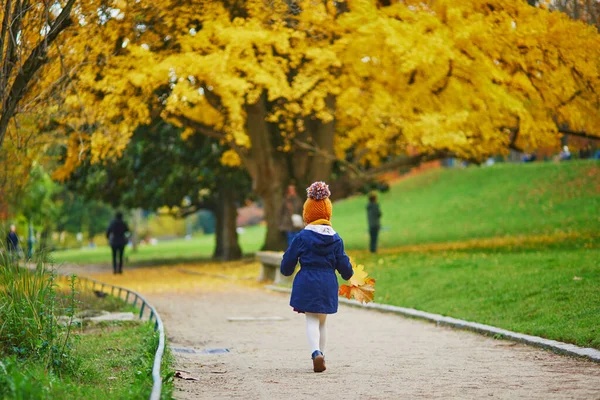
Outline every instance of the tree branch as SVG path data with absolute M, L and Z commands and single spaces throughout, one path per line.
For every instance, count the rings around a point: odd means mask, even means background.
M 313 145 L 297 140 L 293 140 L 295 145 L 305 150 L 314 152 L 330 160 L 336 161 L 341 163 L 353 173 L 358 180 L 366 181 L 374 179 L 380 174 L 401 168 L 419 165 L 420 163 L 454 156 L 446 151 L 439 151 L 428 154 L 422 154 L 411 156 L 399 156 L 374 168 L 363 170 L 355 163 L 345 160 L 340 160 L 332 154 Z
M 9 121 L 13 116 L 16 110 L 17 105 L 25 94 L 29 83 L 36 73 L 47 60 L 47 50 L 49 45 L 57 38 L 59 34 L 71 24 L 70 13 L 76 0 L 69 0 L 51 27 L 46 37 L 43 38 L 32 51 L 20 70 L 12 84 L 7 100 L 6 107 L 2 107 L 2 115 L 0 119 L 0 150 L 2 147 Z
M 370 179 L 375 179 L 378 175 L 401 168 L 417 166 L 425 162 L 437 160 L 444 158 L 452 157 L 454 155 L 445 151 L 438 151 L 430 154 L 420 154 L 412 156 L 399 156 L 375 168 L 368 170 L 367 177 Z
M 350 162 L 346 160 L 340 160 L 334 155 L 329 152 L 322 149 L 314 145 L 302 141 L 298 139 L 294 139 L 293 142 L 298 148 L 311 152 L 318 154 L 324 158 L 331 161 L 339 161 L 345 166 L 357 175 L 361 175 L 363 172 L 355 164 Z
M 0 69 L 4 62 L 4 58 L 8 55 L 5 55 L 4 51 L 6 35 L 8 30 L 9 23 L 11 11 L 12 0 L 7 0 L 6 4 L 4 5 L 3 18 L 2 24 L 0 32 Z M 3 95 L 5 90 L 4 86 L 0 84 L 0 100 L 4 99 Z
M 192 129 L 206 136 L 221 140 L 226 138 L 223 132 L 218 131 L 213 128 L 189 118 L 184 116 L 167 113 L 166 119 L 172 119 L 176 120 L 184 126 Z
M 559 133 L 566 134 L 579 137 L 597 140 L 600 140 L 600 133 L 595 134 L 584 131 L 577 131 L 566 128 L 559 128 Z
M 216 209 L 216 205 L 214 201 L 199 201 L 189 206 L 184 208 L 180 208 L 176 213 L 169 213 L 177 218 L 184 218 L 197 212 L 201 210 L 209 210 L 214 212 Z
M 3 78 L 0 84 L 1 86 L 5 86 L 18 60 L 17 45 L 17 37 L 22 28 L 22 22 L 28 10 L 28 1 L 26 0 L 22 4 L 21 0 L 17 0 L 14 6 L 14 10 L 12 16 L 11 26 L 9 32 L 9 40 L 7 44 L 7 48 L 3 66 L 2 65 Z M 8 99 L 3 98 L 3 102 Z
M 447 88 L 448 84 L 453 72 L 453 62 L 451 58 L 449 61 L 448 71 L 446 75 L 443 83 L 442 86 L 432 91 L 433 94 L 438 95 L 444 91 Z
M 361 175 L 359 176 L 349 174 L 343 175 L 337 179 L 331 182 L 333 200 L 347 197 L 355 192 L 369 182 L 376 180 L 383 173 L 397 170 L 401 168 L 408 168 L 415 167 L 424 162 L 431 161 L 453 156 L 451 153 L 444 151 L 439 151 L 428 154 L 422 154 L 411 156 L 406 155 L 396 157 L 389 161 L 384 163 L 378 167 L 365 171 L 361 171 Z

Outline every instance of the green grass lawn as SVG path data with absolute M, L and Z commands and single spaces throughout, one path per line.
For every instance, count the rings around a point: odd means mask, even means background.
M 70 382 L 78 388 L 81 396 L 74 396 L 70 393 L 71 398 L 123 399 L 148 398 L 152 389 L 151 372 L 158 340 L 158 334 L 154 332 L 152 323 L 139 324 L 121 324 L 115 327 L 106 327 L 94 330 L 79 337 L 75 343 L 74 350 L 80 360 L 78 373 L 69 378 Z M 170 352 L 164 358 L 162 371 L 163 375 L 168 371 L 170 360 Z M 171 384 L 166 384 L 163 390 L 162 398 L 171 398 Z
M 138 321 L 105 321 L 95 324 L 84 319 L 77 321 L 80 312 L 107 311 L 128 311 L 137 314 L 138 310 L 120 298 L 109 296 L 99 297 L 85 286 L 72 280 L 56 279 L 44 266 L 43 260 L 39 260 L 35 271 L 21 268 L 12 260 L 0 259 L 0 399 L 147 399 L 150 395 L 153 383 L 151 372 L 159 337 L 152 323 Z M 164 378 L 172 375 L 172 358 L 167 348 L 161 371 Z M 172 392 L 172 381 L 166 381 L 162 398 L 170 400 Z
M 501 164 L 486 168 L 478 167 L 436 170 L 409 178 L 392 186 L 390 191 L 380 196 L 382 217 L 381 247 L 438 242 L 449 242 L 501 236 L 514 236 L 568 232 L 600 232 L 600 163 L 596 161 L 580 161 L 565 163 Z M 368 243 L 365 196 L 338 202 L 334 205 L 333 225 L 343 238 L 348 249 L 367 249 Z
M 7 399 L 139 399 L 148 399 L 152 389 L 151 371 L 158 339 L 153 329 L 153 324 L 121 323 L 117 325 L 106 324 L 101 327 L 88 329 L 85 333 L 79 334 L 74 338 L 72 367 L 59 374 L 45 370 L 35 359 L 17 360 L 13 357 L 0 359 L 0 366 L 4 370 L 0 375 L 0 398 Z M 161 394 L 162 399 L 171 399 L 172 383 L 166 383 Z M 163 359 L 163 374 L 170 366 L 172 356 L 168 352 Z
M 378 255 L 356 254 L 356 261 L 365 265 L 365 270 L 377 279 L 375 301 L 383 303 L 412 308 L 491 325 L 519 332 L 572 343 L 582 346 L 600 348 L 600 240 L 596 238 L 569 244 L 565 247 L 559 244 L 533 248 L 501 248 L 493 250 L 418 252 Z
M 367 247 L 366 198 L 362 196 L 338 202 L 334 205 L 333 225 L 343 238 L 347 248 L 377 281 L 375 301 L 413 308 L 492 325 L 507 329 L 600 349 L 600 218 L 600 163 L 596 161 L 574 161 L 565 163 L 501 164 L 486 168 L 447 169 L 431 171 L 402 181 L 392 186 L 390 191 L 380 196 L 384 229 L 381 234 L 382 254 L 373 256 L 363 250 Z M 175 241 L 144 248 L 130 259 L 135 262 L 160 262 L 210 257 L 213 238 L 208 236 L 188 241 Z M 110 258 L 109 249 L 90 251 L 72 251 L 55 254 L 56 260 L 80 262 L 107 262 Z M 244 252 L 250 253 L 260 249 L 264 235 L 264 227 L 253 227 L 239 238 Z M 453 249 L 452 244 L 464 245 L 461 250 Z
M 212 256 L 214 248 L 214 235 L 205 235 L 203 236 L 196 236 L 189 240 L 177 239 L 159 242 L 155 246 L 149 245 L 140 246 L 137 252 L 133 252 L 131 248 L 125 249 L 126 264 L 144 264 L 163 265 L 167 263 L 175 263 L 208 259 Z M 110 247 L 106 246 L 97 246 L 99 247 L 55 252 L 52 255 L 53 260 L 58 263 L 67 262 L 85 264 L 112 264 L 112 255 Z M 243 233 L 239 235 L 240 245 L 244 253 L 254 253 L 262 247 L 266 229 L 260 225 L 255 227 L 245 228 Z
M 562 233 L 587 233 L 600 231 L 600 163 L 596 161 L 575 161 L 567 163 L 500 164 L 488 168 L 477 167 L 434 170 L 402 181 L 392 186 L 390 191 L 379 196 L 383 215 L 380 245 L 388 248 L 411 244 L 450 242 L 482 238 Z M 130 263 L 156 263 L 196 260 L 210 258 L 214 247 L 214 235 L 205 235 L 187 241 L 183 239 L 161 242 L 154 246 L 142 246 L 137 253 L 125 250 Z M 334 203 L 333 225 L 343 238 L 347 249 L 352 250 L 366 249 L 368 242 L 366 215 L 366 197 L 361 196 Z M 111 259 L 110 247 L 102 246 L 97 248 L 54 252 L 54 259 L 58 262 L 93 263 L 109 264 Z M 247 227 L 239 239 L 244 253 L 255 253 L 262 246 L 265 234 L 264 226 Z

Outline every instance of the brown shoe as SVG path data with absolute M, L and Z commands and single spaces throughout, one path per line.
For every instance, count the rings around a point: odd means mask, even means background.
M 315 351 L 312 356 L 313 362 L 313 368 L 314 372 L 322 372 L 326 370 L 325 362 L 323 354 L 319 351 Z

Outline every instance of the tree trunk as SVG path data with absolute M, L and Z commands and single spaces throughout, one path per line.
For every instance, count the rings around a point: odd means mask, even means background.
M 281 137 L 274 127 L 266 121 L 267 113 L 267 100 L 264 93 L 256 104 L 247 106 L 246 111 L 247 115 L 246 128 L 252 144 L 251 148 L 243 157 L 246 166 L 252 178 L 255 192 L 262 198 L 267 229 L 263 250 L 285 250 L 287 243 L 279 229 L 281 209 L 284 192 L 284 186 L 288 183 L 289 175 L 285 155 L 277 150 L 278 141 Z
M 252 178 L 255 192 L 262 198 L 267 226 L 267 231 L 263 250 L 285 250 L 287 246 L 287 240 L 279 229 L 281 210 L 285 189 L 293 180 L 300 189 L 317 180 L 329 180 L 332 171 L 334 150 L 333 150 L 335 127 L 334 122 L 324 123 L 317 119 L 307 119 L 306 131 L 301 134 L 302 140 L 309 142 L 317 148 L 317 152 L 301 150 L 286 153 L 279 150 L 282 139 L 281 133 L 274 124 L 270 124 L 266 121 L 269 110 L 266 95 L 262 94 L 256 104 L 246 106 L 246 130 L 251 140 L 252 148 L 241 156 Z M 335 112 L 335 99 L 332 95 L 325 100 L 327 105 L 331 112 Z M 299 195 L 303 196 L 304 191 L 300 190 Z
M 238 242 L 237 225 L 237 206 L 235 200 L 235 191 L 231 186 L 225 183 L 219 187 L 219 201 L 217 206 L 216 221 L 217 228 L 216 235 L 216 244 L 214 258 L 218 258 L 224 261 L 236 260 L 241 258 L 242 252 Z
M 141 228 L 142 214 L 142 210 L 138 208 L 134 210 L 133 215 L 133 230 L 131 233 L 132 252 L 135 253 L 138 251 L 138 247 L 140 240 L 139 236 L 139 232 Z
M 220 259 L 223 255 L 223 237 L 222 233 L 224 230 L 223 222 L 224 220 L 223 215 L 224 217 L 224 208 L 221 202 L 217 202 L 217 204 L 214 210 L 215 220 L 215 249 L 213 253 L 213 259 Z
M 316 181 L 328 181 L 331 176 L 333 165 L 334 148 L 335 126 L 335 119 L 328 123 L 324 123 L 316 118 L 311 125 L 312 131 L 312 139 L 317 148 L 330 155 L 332 157 L 328 157 L 323 154 L 313 154 L 311 158 L 309 166 L 305 172 L 304 179 L 307 186 Z M 336 101 L 334 96 L 330 95 L 326 97 L 326 105 L 330 112 L 335 113 Z
M 285 237 L 283 232 L 279 230 L 281 210 L 283 206 L 284 191 L 285 189 L 283 182 L 275 182 L 274 180 L 271 190 L 261 195 L 265 212 L 265 219 L 267 227 L 265 242 L 262 249 L 264 250 L 281 251 L 287 249 L 287 240 Z

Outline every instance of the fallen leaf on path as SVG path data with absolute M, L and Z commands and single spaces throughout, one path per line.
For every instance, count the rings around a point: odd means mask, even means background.
M 187 371 L 176 370 L 174 377 L 186 380 L 199 381 L 199 379 L 191 376 Z

